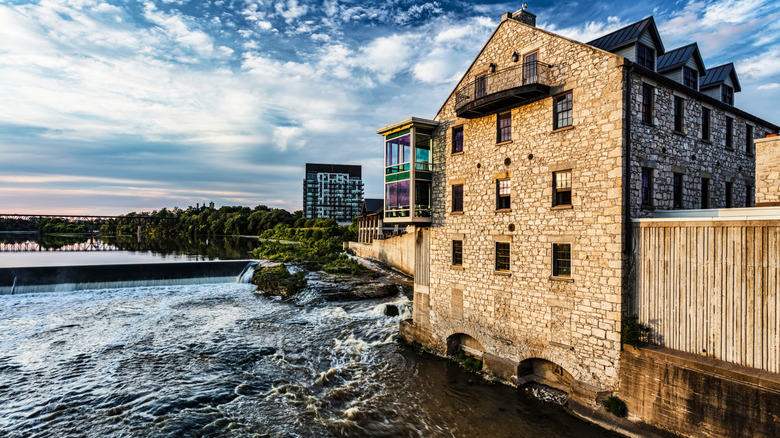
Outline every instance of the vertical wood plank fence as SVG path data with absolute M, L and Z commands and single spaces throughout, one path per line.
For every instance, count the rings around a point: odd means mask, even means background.
M 650 219 L 634 222 L 634 252 L 632 282 L 634 312 L 639 315 L 640 322 L 652 328 L 651 341 L 669 348 L 711 357 L 733 363 L 776 373 L 780 372 L 780 245 L 780 220 L 693 221 L 659 221 Z

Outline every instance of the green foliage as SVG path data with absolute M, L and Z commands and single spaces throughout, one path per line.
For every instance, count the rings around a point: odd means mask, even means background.
M 615 396 L 611 396 L 603 402 L 603 404 L 606 410 L 616 416 L 621 418 L 626 417 L 628 412 L 627 407 L 624 401 L 619 398 Z
M 286 298 L 296 293 L 306 286 L 307 282 L 303 271 L 299 271 L 294 274 L 290 274 L 283 264 L 278 266 L 259 270 L 255 272 L 252 282 L 260 287 L 260 289 L 268 293 L 282 296 Z
M 621 332 L 621 343 L 631 345 L 637 348 L 643 343 L 647 342 L 650 332 L 650 328 L 638 322 L 638 315 L 635 314 L 628 316 L 624 319 Z
M 340 275 L 362 276 L 373 277 L 377 274 L 376 273 L 355 260 L 342 253 L 335 259 L 325 264 L 322 268 L 322 270 L 328 273 Z
M 476 372 L 481 370 L 483 366 L 483 361 L 465 353 L 464 351 L 460 350 L 455 354 L 454 358 L 459 364 L 463 368 L 469 371 Z

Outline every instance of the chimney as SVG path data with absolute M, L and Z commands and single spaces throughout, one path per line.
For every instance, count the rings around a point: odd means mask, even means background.
M 536 25 L 536 15 L 533 14 L 527 11 L 527 3 L 523 3 L 522 9 L 514 13 L 511 18 L 515 19 L 515 20 L 528 25 L 535 27 Z

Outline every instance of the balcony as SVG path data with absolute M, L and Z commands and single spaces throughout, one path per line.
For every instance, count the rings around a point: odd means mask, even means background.
M 481 76 L 457 90 L 455 97 L 455 109 L 458 117 L 469 119 L 478 118 L 527 103 L 534 99 L 549 95 L 550 89 L 549 71 L 550 65 L 537 61 L 533 61 Z

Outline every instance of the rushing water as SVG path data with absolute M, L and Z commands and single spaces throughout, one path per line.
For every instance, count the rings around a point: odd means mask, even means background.
M 135 288 L 0 297 L 0 436 L 158 436 L 165 437 L 204 436 L 316 437 L 337 436 L 435 437 L 604 436 L 607 432 L 569 416 L 562 408 L 529 399 L 516 389 L 488 383 L 448 361 L 419 354 L 394 341 L 400 317 L 385 317 L 381 308 L 391 302 L 402 305 L 409 302 L 402 296 L 378 300 L 327 302 L 313 288 L 300 295 L 297 301 L 283 302 L 254 294 L 253 286 L 239 283 Z

